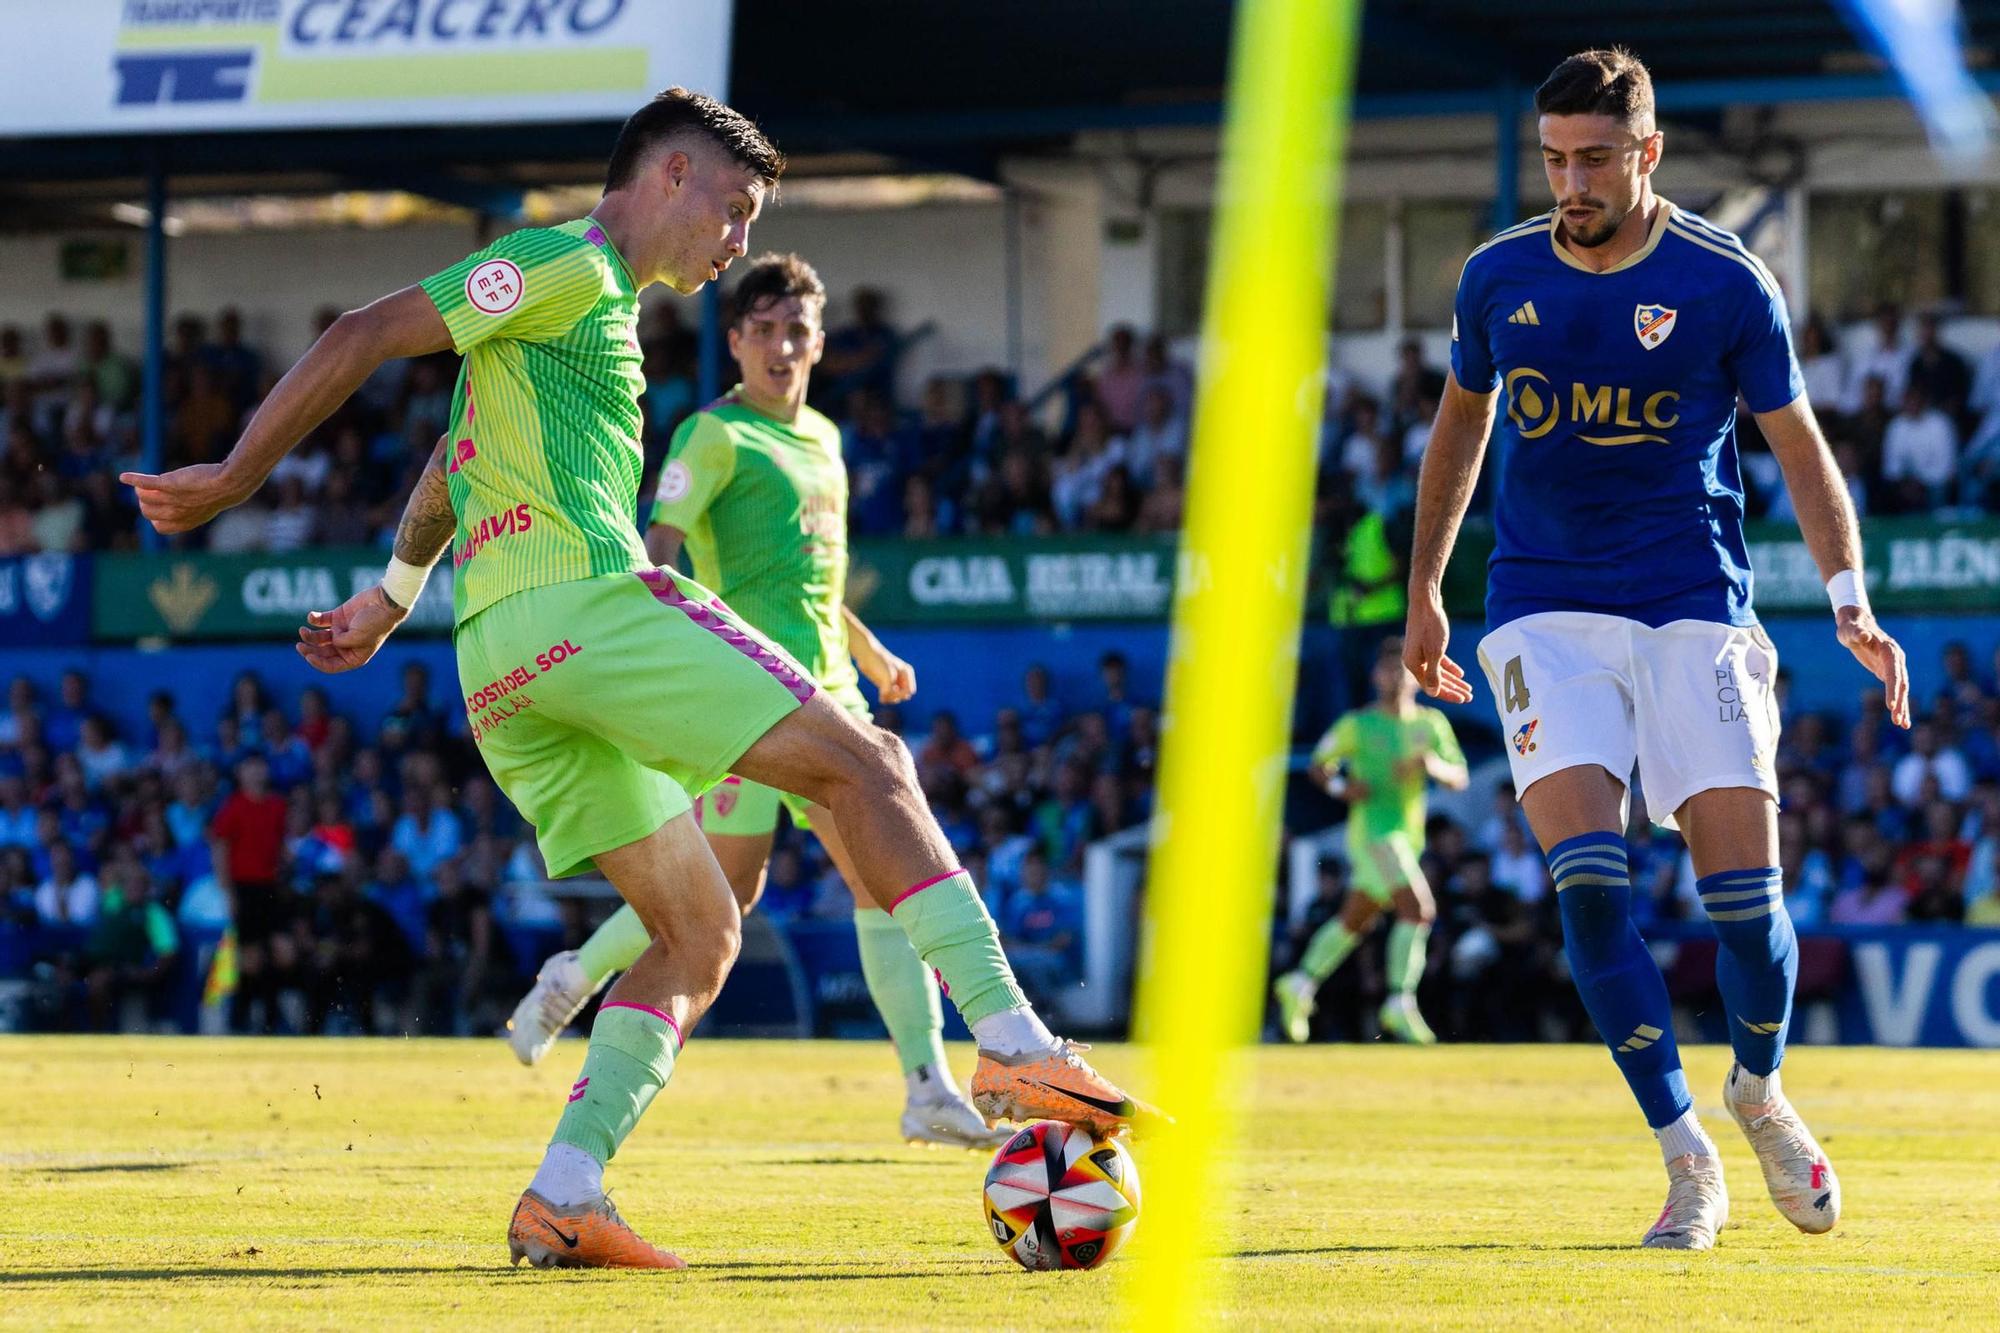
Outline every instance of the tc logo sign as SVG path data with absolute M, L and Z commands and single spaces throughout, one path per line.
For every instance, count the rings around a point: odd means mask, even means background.
M 148 106 L 162 104 L 187 104 L 242 101 L 247 96 L 249 73 L 255 60 L 253 51 L 172 53 L 119 53 L 114 59 L 119 81 L 116 104 L 120 106 Z

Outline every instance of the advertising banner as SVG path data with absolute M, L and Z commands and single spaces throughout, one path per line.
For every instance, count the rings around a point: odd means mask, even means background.
M 13 5 L 0 53 L 0 124 L 8 135 L 84 135 L 297 128 L 620 120 L 670 84 L 726 96 L 732 0 L 69 0 Z
M 329 610 L 379 581 L 388 555 L 374 548 L 333 548 L 280 554 L 225 555 L 108 555 L 95 560 L 93 631 L 102 640 L 166 639 L 176 641 L 241 638 L 293 638 L 310 610 Z M 452 578 L 448 562 L 440 562 L 398 635 L 448 633 L 452 624 Z
M 2000 521 L 1988 519 L 1954 523 L 1917 517 L 1865 519 L 1862 525 L 1867 586 L 1876 611 L 1926 613 L 1962 611 L 1992 612 L 2000 608 Z M 1829 606 L 1824 582 L 1795 524 L 1754 521 L 1744 525 L 1753 576 L 1753 604 L 1761 616 L 1826 612 Z M 1444 584 L 1448 609 L 1455 615 L 1482 617 L 1486 560 L 1494 547 L 1491 526 L 1486 522 L 1466 523 Z
M 1005 622 L 1091 620 L 1162 620 L 1169 614 L 1176 567 L 1176 541 L 1170 537 L 1081 537 L 1014 540 L 977 539 L 859 542 L 853 549 L 848 601 L 865 620 L 884 622 Z
M 853 545 L 847 601 L 867 621 L 880 624 L 983 625 L 1166 621 L 1181 560 L 1174 537 L 1078 535 L 1015 539 L 860 540 Z M 100 640 L 292 637 L 306 610 L 327 608 L 378 579 L 386 557 L 382 551 L 363 548 L 270 555 L 108 555 L 78 562 L 65 585 L 57 565 L 21 565 L 13 575 L 0 574 L 0 597 L 44 607 L 43 627 L 62 619 L 48 607 L 60 584 Z M 1869 593 L 1877 609 L 1887 612 L 1941 614 L 2000 611 L 2000 520 L 1953 523 L 1904 519 L 1874 521 L 1866 530 Z M 1796 527 L 1757 523 L 1748 528 L 1758 611 L 1766 616 L 1825 613 L 1828 599 Z M 1486 560 L 1493 546 L 1490 526 L 1467 523 L 1444 583 L 1447 608 L 1454 616 L 1482 617 Z M 444 632 L 450 629 L 450 570 L 440 566 L 404 632 Z M 1325 622 L 1327 593 L 1321 586 L 1307 604 L 1308 623 Z M 84 608 L 94 583 L 95 612 Z
M 66 645 L 86 642 L 90 635 L 91 557 L 65 554 L 41 554 L 0 559 L 0 645 Z
M 1907 927 L 1900 929 L 1847 932 L 1852 981 L 1839 1000 L 1840 1038 L 1844 1042 L 1900 1046 L 1945 1046 L 2000 1047 L 2000 930 Z

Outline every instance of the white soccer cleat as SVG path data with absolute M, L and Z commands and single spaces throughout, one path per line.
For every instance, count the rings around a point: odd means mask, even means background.
M 1641 1240 L 1642 1247 L 1685 1250 L 1707 1250 L 1715 1245 L 1717 1234 L 1728 1220 L 1728 1196 L 1719 1158 L 1689 1154 L 1667 1163 L 1670 1186 L 1667 1201 L 1658 1219 Z
M 989 1127 L 978 1111 L 959 1093 L 954 1091 L 939 1097 L 925 1099 L 910 1097 L 901 1115 L 900 1130 L 906 1142 L 972 1149 L 997 1148 L 1008 1141 L 1017 1130 L 1010 1127 Z
M 1724 1085 L 1725 1103 L 1748 1140 L 1759 1161 L 1771 1199 L 1780 1213 L 1803 1232 L 1822 1235 L 1836 1226 L 1841 1208 L 1841 1188 L 1829 1160 L 1782 1091 L 1769 1101 L 1745 1104 L 1737 1098 L 1740 1077 L 1748 1077 L 1740 1065 L 1733 1063 Z
M 1311 1037 L 1310 1022 L 1316 1008 L 1317 983 L 1304 971 L 1293 971 L 1280 976 L 1274 983 L 1273 992 L 1278 1008 L 1280 1029 L 1287 1040 L 1295 1044 L 1305 1044 Z
M 574 949 L 553 954 L 542 966 L 533 987 L 517 1005 L 507 1025 L 507 1041 L 519 1062 L 530 1067 L 540 1062 L 595 992 Z

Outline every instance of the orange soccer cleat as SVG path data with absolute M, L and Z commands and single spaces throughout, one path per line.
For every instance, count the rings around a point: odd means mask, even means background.
M 513 1214 L 508 1231 L 508 1244 L 514 1265 L 526 1259 L 536 1267 L 598 1267 L 680 1269 L 687 1266 L 682 1259 L 645 1241 L 622 1219 L 607 1197 L 558 1209 L 532 1190 L 524 1192 Z
M 1041 1120 L 1056 1120 L 1081 1127 L 1102 1138 L 1168 1120 L 1162 1112 L 1133 1098 L 1095 1072 L 1078 1054 L 1088 1046 L 1064 1040 L 1054 1055 L 1002 1056 L 982 1049 L 971 1084 L 972 1103 L 990 1123 L 1006 1118 L 1023 1124 Z

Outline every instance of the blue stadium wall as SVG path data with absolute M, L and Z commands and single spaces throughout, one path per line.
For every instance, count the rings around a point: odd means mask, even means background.
M 147 696 L 156 688 L 172 691 L 197 743 L 208 741 L 236 674 L 254 670 L 290 707 L 302 687 L 316 683 L 328 691 L 337 709 L 364 720 L 386 711 L 400 692 L 400 670 L 407 661 L 422 661 L 432 669 L 434 703 L 446 704 L 455 693 L 456 669 L 447 639 L 412 639 L 391 642 L 367 668 L 340 676 L 322 676 L 305 665 L 288 644 L 190 644 L 155 652 L 124 646 L 0 647 L 0 677 L 27 676 L 51 695 L 63 670 L 79 666 L 92 678 L 94 702 L 132 736 L 144 725 Z M 1080 709 L 1098 696 L 1097 661 L 1115 648 L 1130 661 L 1134 695 L 1156 701 L 1166 661 L 1167 628 L 1153 623 L 971 627 L 884 626 L 883 638 L 918 669 L 921 693 L 902 710 L 908 733 L 917 735 L 934 709 L 955 709 L 969 734 L 986 730 L 996 709 L 1019 701 L 1022 674 L 1029 663 L 1044 662 L 1054 673 L 1059 700 Z M 1828 617 L 1775 617 L 1765 624 L 1793 678 L 1792 710 L 1852 712 L 1868 680 L 1833 638 Z M 1908 650 L 1916 696 L 1926 699 L 1942 685 L 1940 652 L 1954 638 L 1968 641 L 1981 665 L 2000 641 L 2000 614 L 1973 616 L 1889 616 L 1884 623 Z M 1333 630 L 1311 626 L 1302 651 L 1301 706 L 1311 716 L 1331 708 L 1337 642 Z M 1493 716 L 1481 682 L 1479 699 L 1452 712 L 1462 728 L 1490 733 Z M 1461 621 L 1454 629 L 1454 654 L 1469 666 L 1482 626 Z

